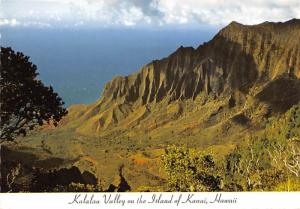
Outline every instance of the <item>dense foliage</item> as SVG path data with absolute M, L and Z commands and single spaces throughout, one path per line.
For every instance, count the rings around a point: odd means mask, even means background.
M 163 162 L 168 179 L 168 184 L 171 191 L 216 191 L 220 190 L 227 191 L 269 191 L 273 190 L 282 191 L 296 191 L 300 190 L 300 104 L 293 107 L 285 114 L 280 118 L 271 118 L 263 134 L 253 136 L 248 144 L 237 147 L 222 160 L 217 163 L 213 160 L 213 156 L 191 149 L 173 146 L 166 149 L 166 153 L 163 157 Z
M 215 163 L 211 155 L 206 155 L 193 149 L 188 149 L 185 147 L 177 147 L 173 146 L 166 149 L 166 153 L 163 157 L 164 166 L 166 171 L 168 175 L 168 183 L 172 191 L 192 191 L 190 192 L 199 191 L 216 191 L 220 190 L 221 178 L 216 174 L 215 169 L 216 168 Z
M 26 135 L 28 130 L 32 130 L 35 126 L 42 125 L 46 122 L 52 121 L 55 126 L 57 123 L 67 112 L 63 106 L 64 104 L 61 98 L 53 91 L 52 87 L 46 87 L 41 81 L 37 79 L 37 67 L 29 61 L 29 57 L 19 52 L 15 53 L 11 48 L 7 48 L 1 47 L 0 82 L 0 106 L 1 110 L 0 121 L 0 140 L 14 140 L 16 136 L 21 134 Z

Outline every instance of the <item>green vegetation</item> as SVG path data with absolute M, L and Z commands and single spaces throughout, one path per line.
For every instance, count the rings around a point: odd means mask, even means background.
M 119 170 L 120 165 L 124 164 L 123 176 L 131 187 L 131 191 L 264 191 L 299 191 L 299 168 L 297 173 L 296 169 L 299 146 L 297 142 L 299 138 L 299 103 L 280 117 L 269 118 L 264 130 L 250 132 L 239 139 L 240 143 L 224 142 L 217 143 L 218 138 L 212 139 L 208 147 L 202 143 L 203 138 L 196 140 L 190 139 L 191 143 L 187 143 L 186 148 L 181 145 L 189 142 L 188 138 L 180 139 L 181 135 L 176 133 L 173 138 L 156 138 L 152 135 L 152 139 L 149 139 L 150 134 L 145 134 L 144 138 L 128 137 L 124 136 L 122 131 L 118 136 L 89 137 L 78 135 L 71 130 L 67 131 L 59 128 L 31 134 L 19 141 L 20 145 L 30 146 L 31 152 L 37 153 L 39 158 L 45 159 L 56 157 L 64 159 L 67 164 L 76 166 L 82 171 L 88 171 L 94 174 L 100 180 L 104 191 L 108 190 L 111 184 L 117 187 L 120 183 Z M 213 138 L 202 130 L 203 135 L 209 139 Z M 170 143 L 175 145 L 166 149 Z M 40 166 L 39 162 L 36 167 Z M 112 141 L 111 137 L 115 137 Z
M 104 191 L 238 191 L 299 190 L 300 162 L 299 152 L 300 112 L 300 89 L 300 63 L 295 61 L 300 51 L 298 39 L 288 40 L 299 34 L 298 20 L 281 24 L 268 23 L 257 26 L 243 26 L 236 24 L 231 24 L 218 33 L 215 38 L 197 49 L 182 47 L 167 58 L 146 65 L 138 72 L 125 77 L 118 76 L 106 84 L 100 99 L 89 105 L 75 105 L 69 108 L 69 114 L 60 121 L 66 113 L 61 100 L 51 87 L 46 87 L 37 79 L 36 66 L 29 62 L 29 58 L 20 53 L 15 53 L 9 48 L 1 48 L 1 111 L 0 138 L 2 147 L 1 152 L 1 171 L 7 180 L 4 191 L 82 191 L 99 190 L 97 180 L 100 180 Z M 39 130 L 27 132 L 38 125 L 43 125 Z M 59 120 L 59 128 L 54 128 Z M 14 144 L 7 142 L 16 139 Z M 29 135 L 23 139 L 20 135 Z M 242 37 L 249 37 L 245 41 Z
M 56 126 L 58 122 L 67 112 L 63 106 L 64 104 L 61 98 L 53 91 L 52 87 L 46 87 L 41 81 L 37 79 L 37 67 L 29 61 L 29 57 L 19 52 L 15 53 L 11 48 L 7 48 L 1 47 L 0 55 L 1 59 L 0 72 L 0 105 L 1 109 L 0 114 L 0 141 L 11 141 L 21 134 L 25 136 L 28 130 L 32 130 L 34 127 L 43 125 L 46 121 L 48 124 L 53 121 L 53 125 Z
M 101 185 L 93 185 L 89 184 L 75 183 L 73 182 L 66 186 L 63 186 L 59 185 L 52 189 L 54 190 L 51 191 L 47 191 L 50 192 L 101 192 L 103 191 Z
M 221 178 L 216 174 L 215 167 L 216 169 L 215 163 L 211 155 L 206 155 L 193 149 L 188 149 L 184 147 L 177 147 L 173 146 L 166 149 L 166 153 L 163 157 L 164 166 L 168 175 L 168 185 L 172 191 L 192 191 L 190 192 L 199 191 L 216 191 L 220 190 Z
M 280 191 L 297 191 L 300 187 L 300 108 L 300 104 L 293 107 L 279 119 L 277 118 L 270 119 L 263 135 L 254 135 L 246 145 L 238 146 L 221 161 L 216 164 L 212 156 L 192 149 L 188 149 L 184 147 L 177 147 L 173 146 L 166 149 L 166 153 L 163 157 L 163 163 L 168 179 L 168 184 L 171 191 L 216 191 L 220 190 L 227 191 L 269 191 L 273 190 Z

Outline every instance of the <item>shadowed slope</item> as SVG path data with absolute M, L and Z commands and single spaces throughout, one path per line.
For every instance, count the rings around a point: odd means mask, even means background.
M 284 23 L 264 23 L 253 26 L 247 26 L 233 22 L 219 32 L 211 41 L 200 46 L 196 49 L 189 47 L 181 47 L 168 57 L 161 60 L 156 60 L 142 67 L 139 72 L 123 77 L 116 77 L 107 83 L 99 101 L 89 106 L 85 107 L 83 111 L 74 118 L 72 113 L 65 120 L 75 127 L 77 132 L 86 135 L 97 135 L 105 130 L 117 128 L 128 128 L 154 120 L 151 113 L 160 109 L 162 115 L 171 103 L 181 104 L 181 113 L 184 109 L 186 100 L 202 100 L 206 101 L 208 97 L 213 99 L 225 97 L 231 97 L 238 102 L 237 106 L 244 106 L 248 96 L 253 96 L 263 89 L 266 84 L 279 77 L 287 75 L 299 80 L 300 74 L 300 21 L 295 19 Z M 177 113 L 172 116 L 166 116 L 170 122 Z M 293 104 L 299 100 L 296 92 L 296 98 Z

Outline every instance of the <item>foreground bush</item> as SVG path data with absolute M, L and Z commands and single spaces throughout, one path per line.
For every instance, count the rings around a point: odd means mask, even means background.
M 177 147 L 173 146 L 166 149 L 166 153 L 163 157 L 163 161 L 165 169 L 167 173 L 168 179 L 168 185 L 172 191 L 192 191 L 190 192 L 199 191 L 216 191 L 220 190 L 221 184 L 221 178 L 216 174 L 215 169 L 215 163 L 211 155 L 206 155 L 200 152 L 198 152 L 192 149 L 188 149 L 184 147 Z
M 171 191 L 252 191 L 300 191 L 300 103 L 293 107 L 280 118 L 274 118 L 270 120 L 263 134 L 252 136 L 248 143 L 238 147 L 230 153 L 217 165 L 214 160 L 212 155 L 208 155 L 193 149 L 188 149 L 184 147 L 176 147 L 174 146 L 167 148 L 163 157 L 163 163 L 167 176 L 168 185 Z

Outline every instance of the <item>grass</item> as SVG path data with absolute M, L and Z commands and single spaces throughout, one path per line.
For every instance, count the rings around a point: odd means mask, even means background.
M 84 134 L 76 131 L 78 122 L 71 113 L 68 119 L 74 120 L 74 124 L 67 123 L 58 128 L 39 131 L 35 132 L 24 138 L 17 139 L 20 146 L 31 148 L 31 152 L 37 152 L 35 150 L 43 150 L 38 153 L 39 157 L 54 157 L 64 159 L 72 164 L 77 166 L 81 171 L 87 170 L 95 174 L 102 181 L 104 190 L 118 177 L 120 165 L 124 165 L 123 175 L 129 183 L 133 191 L 144 190 L 154 190 L 158 191 L 164 188 L 165 184 L 165 175 L 162 169 L 161 158 L 165 148 L 170 145 L 185 145 L 188 147 L 207 151 L 215 156 L 217 160 L 221 160 L 238 145 L 246 144 L 248 139 L 253 135 L 261 132 L 263 125 L 266 121 L 257 121 L 255 116 L 248 124 L 241 123 L 234 118 L 244 112 L 246 116 L 251 115 L 250 111 L 252 107 L 245 110 L 242 106 L 238 106 L 232 109 L 228 107 L 227 98 L 221 98 L 217 100 L 209 100 L 204 104 L 201 100 L 180 102 L 167 106 L 160 104 L 151 108 L 151 113 L 146 117 L 141 117 L 145 112 L 145 108 L 137 109 L 141 114 L 135 113 L 128 118 L 132 125 L 126 125 L 126 119 L 118 125 L 98 132 Z M 134 118 L 138 118 L 138 121 L 132 122 Z M 47 155 L 41 154 L 47 151 Z M 258 111 L 254 111 L 256 115 Z M 259 122 L 260 126 L 256 125 Z

